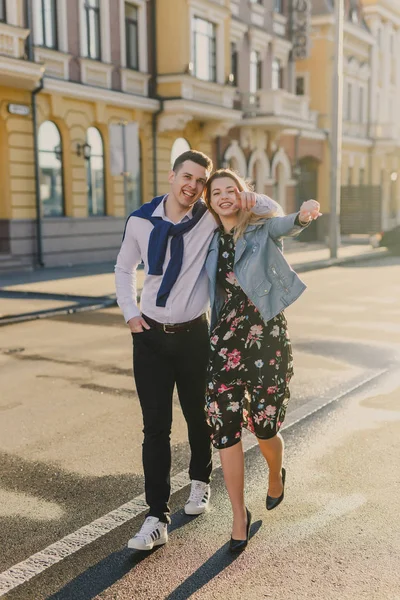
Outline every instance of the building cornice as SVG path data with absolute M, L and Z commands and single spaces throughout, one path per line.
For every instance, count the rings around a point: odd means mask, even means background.
M 154 99 L 137 95 L 114 91 L 103 88 L 59 80 L 47 77 L 44 77 L 44 89 L 50 92 L 54 92 L 69 97 L 94 102 L 104 102 L 109 105 L 118 106 L 134 109 L 138 109 L 153 113 L 159 109 L 159 101 Z

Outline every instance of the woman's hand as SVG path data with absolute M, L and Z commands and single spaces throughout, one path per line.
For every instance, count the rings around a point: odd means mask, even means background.
M 244 191 L 240 192 L 238 188 L 235 186 L 236 208 L 246 211 L 250 212 L 256 204 L 256 194 L 253 192 L 246 192 Z
M 300 208 L 299 217 L 300 222 L 305 225 L 311 221 L 317 219 L 322 214 L 320 211 L 320 203 L 314 200 L 310 200 L 303 202 Z

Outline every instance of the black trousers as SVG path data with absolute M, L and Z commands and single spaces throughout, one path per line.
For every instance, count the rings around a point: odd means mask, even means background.
M 148 515 L 157 517 L 164 522 L 169 522 L 169 509 L 171 456 L 170 437 L 172 421 L 172 402 L 173 392 L 176 385 L 180 403 L 187 425 L 191 456 L 189 471 L 189 478 L 209 483 L 212 467 L 210 432 L 206 422 L 205 410 L 206 373 L 209 353 L 209 338 L 207 322 L 203 321 L 195 324 L 188 330 L 171 333 L 166 333 L 154 328 L 140 333 L 132 334 L 134 349 L 133 356 L 135 382 L 142 410 L 144 427 L 143 456 L 146 501 L 150 508 Z

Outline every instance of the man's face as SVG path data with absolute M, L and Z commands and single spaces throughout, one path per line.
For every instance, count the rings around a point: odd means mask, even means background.
M 206 168 L 192 161 L 188 160 L 179 166 L 177 172 L 171 171 L 168 178 L 171 185 L 171 194 L 180 206 L 183 208 L 189 209 L 202 195 L 209 174 L 206 169 Z

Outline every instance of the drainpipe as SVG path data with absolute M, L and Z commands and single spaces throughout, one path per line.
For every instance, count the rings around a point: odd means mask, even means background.
M 43 253 L 42 225 L 40 191 L 40 182 L 38 147 L 37 112 L 37 101 L 36 96 L 43 88 L 43 76 L 38 86 L 32 92 L 31 103 L 33 132 L 34 150 L 35 189 L 36 224 L 37 262 L 40 267 L 44 267 Z M 28 60 L 34 62 L 34 54 L 32 34 L 32 6 L 30 0 L 25 0 L 26 25 L 30 32 L 27 39 L 27 52 Z
M 164 110 L 164 101 L 162 97 L 158 96 L 157 89 L 157 75 L 158 71 L 157 62 L 157 35 L 156 12 L 156 6 L 157 0 L 151 0 L 151 19 L 150 17 L 151 28 L 150 37 L 152 41 L 152 66 L 151 89 L 150 94 L 153 99 L 158 99 L 160 103 L 160 107 L 157 112 L 153 113 L 152 120 L 152 130 L 153 152 L 153 192 L 155 198 L 158 194 L 157 171 L 157 132 L 158 118 Z

